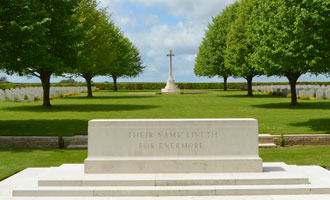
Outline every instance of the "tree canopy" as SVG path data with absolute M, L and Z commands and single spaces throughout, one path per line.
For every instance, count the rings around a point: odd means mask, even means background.
M 50 79 L 52 75 L 60 76 L 68 73 L 78 75 L 85 78 L 88 86 L 88 96 L 92 96 L 91 89 L 91 81 L 95 76 L 104 75 L 110 75 L 114 77 L 133 77 L 138 75 L 143 69 L 140 55 L 138 50 L 129 39 L 125 37 L 115 25 L 111 19 L 111 15 L 106 12 L 106 8 L 101 8 L 96 0 L 63 0 L 51 1 L 21 0 L 19 1 L 7 1 L 1 2 L 0 13 L 0 69 L 8 74 L 17 74 L 23 76 L 35 76 L 41 79 L 44 93 L 43 96 L 43 106 L 50 106 L 49 92 L 50 90 Z
M 133 43 L 121 33 L 118 34 L 118 39 L 116 39 L 114 43 L 115 51 L 117 53 L 114 53 L 115 57 L 114 62 L 108 64 L 108 66 L 106 69 L 106 74 L 112 78 L 114 82 L 114 91 L 117 91 L 117 79 L 120 77 L 135 77 L 142 72 L 145 67 L 145 66 L 142 65 L 141 57 L 139 51 Z
M 264 69 L 268 76 L 274 75 L 287 77 L 291 86 L 291 104 L 297 104 L 296 91 L 296 82 L 301 75 L 307 73 L 311 73 L 316 75 L 330 72 L 330 10 L 330 0 L 307 0 L 303 1 L 283 0 L 256 1 L 257 8 L 253 15 L 257 22 L 255 27 L 256 31 L 256 37 L 259 41 L 259 45 L 254 54 L 254 62 Z
M 251 0 L 241 0 L 228 7 L 221 13 L 217 17 L 213 18 L 213 22 L 209 25 L 199 49 L 194 70 L 196 75 L 211 77 L 226 72 L 235 77 L 242 77 L 248 80 L 248 95 L 252 95 L 252 78 L 258 75 L 265 74 L 268 76 L 284 76 L 288 78 L 291 88 L 291 104 L 297 105 L 296 88 L 296 83 L 298 79 L 302 74 L 309 73 L 316 75 L 321 74 L 330 74 L 330 0 L 306 0 L 302 1 L 286 0 L 271 0 L 267 1 Z
M 238 12 L 238 16 L 234 23 L 230 27 L 230 29 L 228 33 L 227 46 L 225 54 L 226 59 L 225 64 L 230 68 L 235 77 L 242 77 L 246 79 L 248 83 L 248 95 L 252 97 L 252 81 L 253 77 L 263 74 L 262 68 L 252 62 L 251 56 L 254 52 L 256 48 L 257 42 L 254 38 L 253 23 L 252 12 L 254 8 L 253 0 L 242 0 L 239 5 Z
M 103 75 L 107 74 L 105 69 L 108 64 L 113 62 L 115 49 L 113 45 L 117 37 L 119 30 L 115 26 L 105 8 L 98 8 L 99 6 L 96 0 L 81 0 L 80 4 L 74 17 L 79 21 L 78 29 L 83 35 L 82 39 L 79 44 L 78 60 L 77 64 L 73 69 L 71 73 L 85 78 L 87 84 L 88 92 L 88 97 L 92 97 L 92 93 L 91 80 L 96 76 Z
M 77 55 L 76 43 L 79 37 L 75 31 L 76 23 L 72 17 L 78 4 L 78 0 L 36 1 L 38 0 L 21 0 L 19 1 L 7 1 L 1 2 L 0 17 L 0 67 L 8 74 L 15 74 L 31 76 L 35 76 L 41 79 L 44 91 L 43 101 L 43 106 L 50 106 L 49 96 L 50 78 L 52 74 L 59 75 L 66 71 L 65 67 L 74 65 L 76 61 L 76 53 Z
M 231 69 L 225 65 L 225 53 L 227 46 L 227 40 L 228 32 L 232 23 L 234 22 L 237 16 L 237 10 L 239 3 L 237 2 L 227 7 L 217 16 L 212 18 L 212 23 L 209 23 L 208 28 L 209 29 L 205 32 L 205 36 L 199 48 L 199 51 L 196 58 L 196 62 L 194 70 L 195 74 L 199 76 L 204 76 L 211 77 L 218 76 L 224 78 L 224 90 L 228 89 L 226 86 L 227 78 L 232 75 Z
M 136 77 L 143 69 L 141 58 L 138 49 L 133 45 L 131 41 L 122 34 L 111 19 L 111 15 L 107 13 L 105 8 L 98 8 L 99 6 L 96 0 L 82 0 L 76 15 L 77 18 L 80 23 L 79 26 L 80 30 L 84 33 L 84 37 L 79 46 L 80 50 L 78 54 L 78 64 L 73 71 L 76 74 L 85 78 L 88 88 L 88 97 L 92 97 L 91 84 L 91 80 L 96 76 L 105 75 L 110 76 L 114 79 L 115 85 L 115 91 L 116 89 L 116 82 L 118 77 Z

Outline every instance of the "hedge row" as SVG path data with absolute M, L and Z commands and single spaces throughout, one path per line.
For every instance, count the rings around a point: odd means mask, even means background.
M 118 87 L 119 90 L 159 90 L 165 87 L 167 83 L 119 83 L 117 87 Z M 181 89 L 223 89 L 223 83 L 177 83 L 178 87 Z M 103 90 L 112 90 L 113 88 L 113 84 L 111 83 L 104 83 L 106 84 L 100 83 L 96 83 L 95 86 L 102 89 Z M 228 87 L 231 89 L 239 89 L 243 88 L 245 84 L 241 83 L 228 83 Z
M 0 89 L 7 89 L 16 88 L 33 87 L 40 87 L 42 86 L 41 83 L 0 83 Z M 86 83 L 52 83 L 51 86 L 54 87 L 67 87 L 82 86 L 86 86 Z
M 118 83 L 118 89 L 121 90 L 159 90 L 165 87 L 166 83 Z M 223 89 L 223 83 L 177 83 L 180 89 Z M 0 83 L 0 89 L 20 88 L 25 87 L 39 87 L 42 85 L 38 83 Z M 82 86 L 86 86 L 86 83 L 52 83 L 51 86 L 54 87 L 63 87 Z M 93 85 L 103 90 L 113 90 L 113 83 L 93 83 Z M 228 83 L 228 89 L 243 89 L 246 83 Z M 288 82 L 259 82 L 252 85 L 288 85 Z M 330 85 L 330 82 L 298 82 L 297 85 Z

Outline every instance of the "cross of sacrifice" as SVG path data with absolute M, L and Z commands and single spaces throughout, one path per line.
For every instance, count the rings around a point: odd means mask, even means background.
M 170 50 L 170 54 L 168 54 L 166 55 L 170 57 L 169 71 L 169 75 L 170 79 L 173 79 L 172 72 L 172 56 L 176 56 L 173 54 L 172 55 L 172 50 Z

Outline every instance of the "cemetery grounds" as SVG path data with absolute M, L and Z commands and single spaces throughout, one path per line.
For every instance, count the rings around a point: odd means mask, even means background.
M 157 91 L 127 91 L 113 92 L 104 90 L 94 93 L 94 98 L 87 98 L 85 93 L 65 98 L 52 100 L 52 108 L 41 107 L 41 102 L 30 103 L 26 102 L 0 102 L 0 136 L 70 136 L 78 134 L 87 134 L 87 121 L 93 119 L 178 118 L 256 118 L 259 123 L 259 133 L 280 134 L 325 134 L 330 133 L 330 100 L 299 100 L 300 106 L 290 106 L 290 98 L 275 96 L 255 92 L 254 97 L 246 97 L 246 91 L 232 90 L 226 92 L 218 90 L 184 90 L 182 95 L 159 95 Z M 28 167 L 43 167 L 56 166 L 66 163 L 82 163 L 87 156 L 87 150 L 32 149 L 28 148 L 0 148 L 0 180 Z M 265 162 L 284 162 L 288 164 L 309 165 L 319 165 L 330 169 L 330 146 L 296 146 L 292 147 L 269 149 L 261 149 L 260 154 Z

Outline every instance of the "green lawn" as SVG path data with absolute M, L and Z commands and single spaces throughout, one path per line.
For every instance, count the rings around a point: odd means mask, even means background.
M 53 107 L 49 108 L 44 108 L 40 106 L 42 102 L 30 103 L 8 102 L 0 102 L 0 135 L 62 135 L 87 134 L 87 121 L 93 119 L 115 119 L 120 118 L 124 119 L 135 118 L 256 118 L 259 122 L 259 133 L 282 134 L 330 133 L 330 100 L 300 101 L 300 106 L 289 106 L 290 99 L 286 98 L 256 93 L 254 97 L 246 97 L 246 91 L 231 91 L 225 92 L 217 90 L 204 90 L 202 91 L 184 91 L 187 92 L 197 92 L 197 94 L 169 95 L 132 95 L 127 92 L 118 92 L 102 91 L 95 93 L 95 97 L 91 99 L 86 98 L 84 94 L 63 99 L 52 100 Z
M 87 156 L 87 150 L 68 150 L 46 149 L 47 150 L 36 149 L 6 148 L 0 148 L 0 180 L 26 168 L 31 167 L 43 167 L 58 166 L 64 163 L 82 163 Z M 306 165 L 319 165 L 330 169 L 330 146 L 297 146 L 293 147 L 274 149 L 261 149 L 260 154 L 264 162 L 286 162 L 287 164 Z
M 70 150 L 48 149 L 39 149 L 17 148 L 0 148 L 0 180 L 22 170 L 32 167 L 43 167 L 58 166 L 65 163 L 82 163 L 87 156 L 87 150 Z

